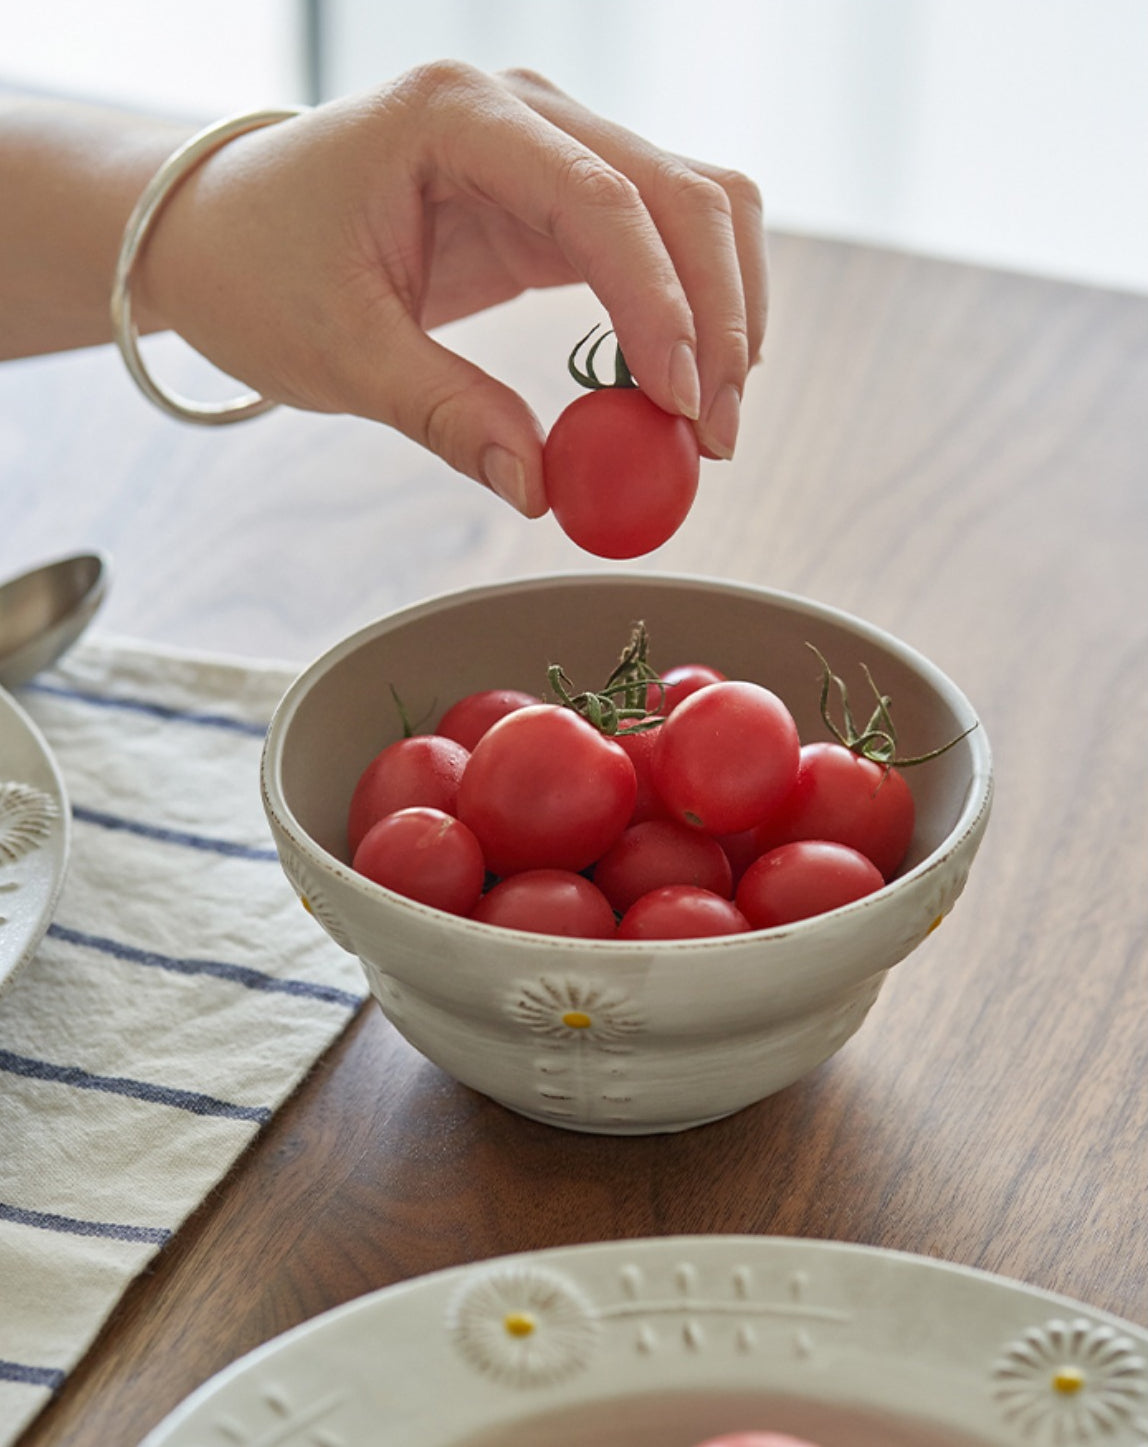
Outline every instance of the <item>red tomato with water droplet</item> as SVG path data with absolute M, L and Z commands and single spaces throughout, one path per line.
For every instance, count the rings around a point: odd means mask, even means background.
M 651 711 L 667 715 L 688 696 L 709 684 L 727 681 L 727 676 L 716 668 L 703 664 L 686 664 L 673 666 L 662 674 L 660 684 L 652 684 L 647 691 L 646 707 Z
M 372 825 L 385 816 L 406 807 L 431 807 L 454 815 L 459 784 L 469 755 L 468 751 L 455 741 L 435 735 L 416 735 L 401 739 L 380 751 L 362 772 L 354 790 L 348 812 L 348 842 L 352 856 Z
M 454 740 L 470 751 L 493 724 L 508 714 L 520 708 L 538 704 L 543 701 L 533 694 L 513 689 L 490 689 L 472 693 L 459 700 L 444 713 L 436 729 L 438 734 Z

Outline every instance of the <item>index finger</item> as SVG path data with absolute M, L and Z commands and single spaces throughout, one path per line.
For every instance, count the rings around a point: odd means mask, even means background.
M 756 185 L 737 171 L 715 167 L 662 151 L 628 130 L 598 116 L 531 72 L 513 72 L 505 79 L 529 104 L 633 181 L 672 261 L 691 308 L 697 338 L 702 392 L 699 437 L 715 455 L 730 456 L 737 429 L 737 417 L 748 368 L 760 351 L 765 330 L 767 299 L 765 242 L 761 198 Z M 633 342 L 619 330 L 623 348 L 628 351 Z
M 528 227 L 549 239 L 599 298 L 609 314 L 632 373 L 654 402 L 665 410 L 696 419 L 700 395 L 694 315 L 679 273 L 635 183 L 600 155 L 502 87 L 488 81 L 484 90 L 462 96 L 464 116 L 446 124 L 441 135 L 429 139 L 436 171 L 458 189 L 502 207 Z

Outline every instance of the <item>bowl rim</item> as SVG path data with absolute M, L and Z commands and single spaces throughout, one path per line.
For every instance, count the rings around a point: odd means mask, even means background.
M 631 953 L 655 944 L 659 952 L 683 953 L 695 948 L 738 950 L 748 941 L 787 938 L 825 927 L 825 923 L 860 914 L 933 871 L 983 825 L 992 803 L 994 780 L 991 748 L 984 723 L 961 688 L 927 656 L 886 630 L 843 609 L 789 591 L 714 575 L 661 571 L 596 570 L 592 572 L 529 573 L 494 583 L 467 586 L 428 596 L 367 622 L 326 649 L 300 670 L 275 707 L 264 741 L 260 767 L 262 802 L 274 824 L 302 855 L 368 899 L 383 899 L 409 916 L 462 932 L 481 931 L 483 939 L 498 936 L 517 942 L 544 942 L 548 948 L 571 952 Z M 313 839 L 286 802 L 281 773 L 283 740 L 302 701 L 312 686 L 351 654 L 381 634 L 459 605 L 536 590 L 542 585 L 593 587 L 604 584 L 668 587 L 685 586 L 779 603 L 791 611 L 842 625 L 891 654 L 920 675 L 969 722 L 968 737 L 973 754 L 972 774 L 957 820 L 941 844 L 910 869 L 867 896 L 830 911 L 790 924 L 725 936 L 648 941 L 571 938 L 503 927 L 459 916 L 396 893 L 359 874 Z

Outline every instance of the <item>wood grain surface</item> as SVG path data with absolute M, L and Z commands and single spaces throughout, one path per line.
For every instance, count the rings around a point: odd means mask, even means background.
M 993 819 L 963 899 L 945 926 L 893 973 L 863 1029 L 834 1059 L 788 1090 L 721 1123 L 680 1135 L 621 1140 L 573 1135 L 520 1119 L 459 1086 L 417 1056 L 370 1005 L 126 1298 L 89 1355 L 21 1447 L 129 1447 L 211 1373 L 283 1329 L 368 1290 L 459 1262 L 554 1244 L 690 1232 L 802 1235 L 894 1247 L 989 1269 L 1148 1323 L 1148 1011 L 1145 730 L 1148 710 L 1148 299 L 823 241 L 774 238 L 773 309 L 765 359 L 751 381 L 736 462 L 705 465 L 699 504 L 675 540 L 638 566 L 725 576 L 790 589 L 865 616 L 927 653 L 969 693 L 993 741 L 998 787 Z M 149 411 L 107 349 L 0 367 L 0 567 L 7 573 L 75 547 L 105 546 L 118 565 L 101 629 L 167 643 L 304 662 L 355 626 L 417 598 L 498 577 L 603 566 L 579 553 L 549 519 L 529 524 L 401 438 L 363 422 L 282 412 L 226 431 L 185 429 Z M 448 331 L 451 343 L 519 387 L 547 424 L 570 397 L 564 353 L 599 316 L 593 298 L 578 290 L 528 298 Z M 196 368 L 164 341 L 154 355 L 174 380 Z

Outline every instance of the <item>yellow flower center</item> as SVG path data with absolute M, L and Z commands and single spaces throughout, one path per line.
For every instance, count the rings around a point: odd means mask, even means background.
M 593 1024 L 591 1016 L 581 1010 L 570 1010 L 562 1015 L 562 1023 L 566 1026 L 573 1029 L 587 1029 Z
M 1051 1381 L 1055 1391 L 1065 1395 L 1072 1395 L 1080 1391 L 1086 1383 L 1085 1373 L 1079 1368 L 1075 1366 L 1062 1366 L 1056 1370 Z
M 508 1334 L 514 1337 L 521 1338 L 531 1335 L 535 1329 L 535 1319 L 529 1312 L 509 1312 L 504 1319 L 504 1327 Z

